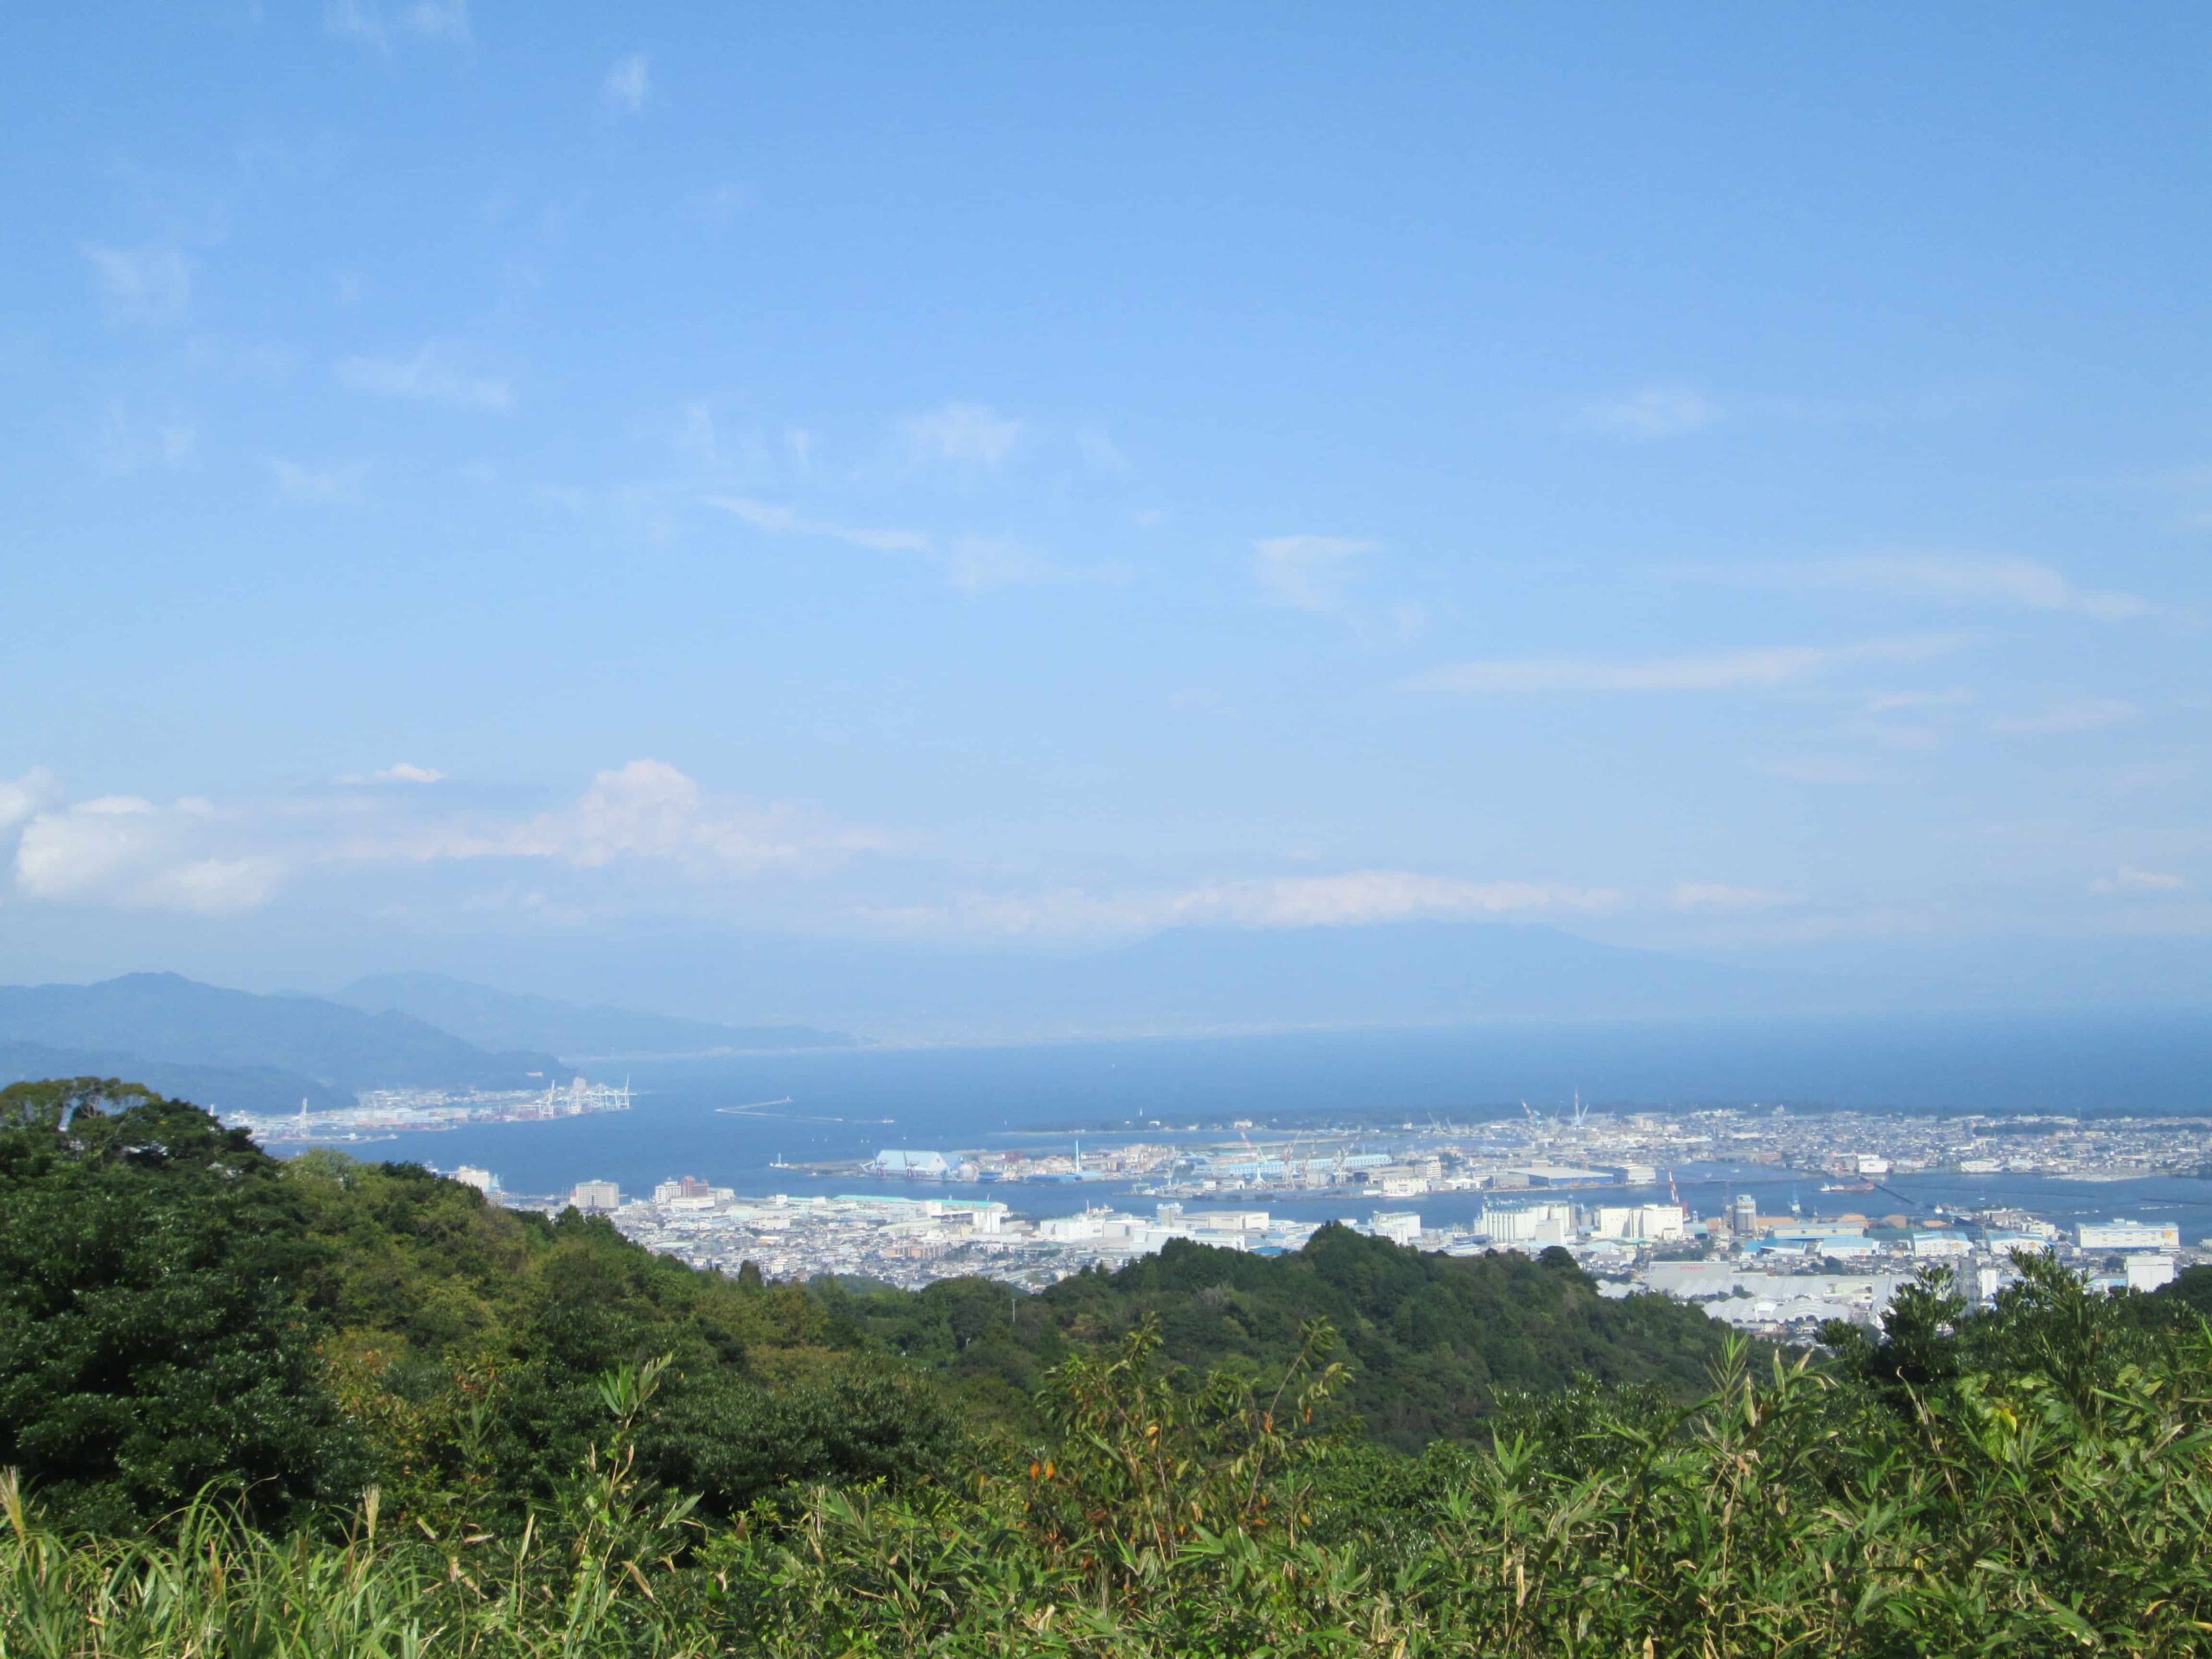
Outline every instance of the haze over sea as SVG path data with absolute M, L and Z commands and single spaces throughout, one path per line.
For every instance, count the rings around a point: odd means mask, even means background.
M 559 1193 L 584 1178 L 613 1178 L 630 1194 L 678 1174 L 694 1174 L 749 1194 L 873 1191 L 915 1196 L 989 1193 L 1028 1213 L 1052 1213 L 1127 1197 L 1120 1185 L 957 1186 L 812 1178 L 771 1164 L 867 1158 L 881 1147 L 1067 1148 L 1077 1131 L 1145 1130 L 1154 1119 L 1179 1130 L 1241 1117 L 1471 1121 L 1564 1102 L 1575 1090 L 1601 1107 L 1675 1108 L 1755 1102 L 1920 1111 L 2194 1114 L 2212 1109 L 2212 1016 L 2195 1011 L 2157 1014 L 1593 1024 L 1321 1033 L 988 1047 L 875 1048 L 583 1065 L 594 1079 L 632 1082 L 638 1098 L 631 1113 L 410 1135 L 349 1149 L 359 1156 L 490 1167 L 512 1193 Z M 1899 1177 L 1895 1190 L 1925 1205 L 2019 1203 L 2059 1221 L 2126 1212 L 2179 1222 L 2188 1240 L 2212 1235 L 2212 1181 L 2057 1182 L 2033 1177 Z M 1723 1166 L 1676 1172 L 1694 1205 L 1710 1209 L 1723 1192 L 1750 1191 L 1778 1213 L 1792 1196 L 1789 1179 Z M 1472 1217 L 1478 1194 L 1429 1194 L 1416 1207 L 1440 1223 Z M 1906 1208 L 1882 1196 L 1825 1199 L 1803 1183 L 1807 1205 Z M 1365 1214 L 1375 1201 L 1340 1197 L 1313 1205 L 1314 1215 Z M 724 1109 L 789 1101 L 740 1115 Z

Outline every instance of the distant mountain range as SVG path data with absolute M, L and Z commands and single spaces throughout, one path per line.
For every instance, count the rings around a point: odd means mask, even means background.
M 542 996 L 505 992 L 436 974 L 413 972 L 362 977 L 332 995 L 333 1001 L 365 1012 L 404 1014 L 483 1047 L 543 1049 L 571 1059 L 792 1049 L 850 1046 L 855 1039 L 843 1033 L 798 1025 L 741 1027 L 601 1006 L 584 1006 Z
M 1742 1010 L 1747 1003 L 1770 1003 L 1776 987 L 1740 969 L 1595 943 L 1544 925 L 1408 922 L 1356 927 L 1312 927 L 1258 931 L 1189 928 L 1169 930 L 1114 951 L 1065 962 L 1044 976 L 1040 990 L 1056 988 L 1070 1010 L 1236 1025 L 1348 1025 L 1456 1023 L 1503 1019 L 1669 1017 Z
M 1600 944 L 1540 925 L 1412 923 L 1353 928 L 1173 930 L 1116 948 L 1057 954 L 824 940 L 725 938 L 665 943 L 638 980 L 713 1006 L 773 1007 L 853 1024 L 885 1035 L 988 1040 L 1553 1020 L 1642 1020 L 1788 1012 L 1800 990 L 1772 976 Z M 342 1103 L 361 1090 L 383 1087 L 531 1087 L 589 1060 L 849 1046 L 854 1039 L 816 1025 L 741 1026 L 509 993 L 429 972 L 359 979 L 330 997 L 254 995 L 152 972 L 92 984 L 0 988 L 0 1076 L 117 1075 L 226 1109 L 277 1110 Z
M 260 995 L 206 985 L 173 974 L 145 972 L 92 984 L 0 987 L 0 1074 L 16 1077 L 84 1075 L 118 1076 L 225 1109 L 286 1110 L 304 1098 L 319 1107 L 348 1103 L 360 1090 L 385 1087 L 529 1088 L 563 1069 L 552 1053 L 518 1048 L 493 1052 L 400 1012 L 368 1012 L 314 997 Z
M 1807 1010 L 1807 990 L 1781 976 L 1596 943 L 1537 925 L 1414 923 L 1261 930 L 1183 927 L 1112 947 L 1056 951 L 762 936 L 660 936 L 649 947 L 610 950 L 611 967 L 645 997 L 696 1005 L 766 1007 L 888 1038 L 932 1040 L 1052 1039 L 1331 1027 L 1439 1025 L 1514 1020 L 1657 1019 Z

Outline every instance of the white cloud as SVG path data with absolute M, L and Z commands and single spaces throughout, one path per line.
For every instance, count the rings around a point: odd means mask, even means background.
M 1706 881 L 1683 880 L 1675 884 L 1668 900 L 1669 907 L 1681 911 L 1713 911 L 1734 912 L 1783 907 L 1799 902 L 1796 895 L 1778 890 Z
M 408 358 L 350 357 L 339 362 L 335 371 L 340 382 L 352 388 L 378 395 L 432 403 L 459 408 L 505 412 L 513 403 L 512 390 L 505 379 L 462 370 L 441 347 L 428 345 Z
M 1843 757 L 1811 755 L 1784 758 L 1764 767 L 1769 776 L 1787 781 L 1827 785 L 1869 785 L 1892 782 L 1892 774 L 1862 760 Z
M 1907 709 L 1955 706 L 1973 702 L 1973 694 L 1962 687 L 1941 690 L 1895 692 L 1875 695 L 1865 703 L 1865 712 L 1871 715 Z
M 667 763 L 645 758 L 596 774 L 590 787 L 574 804 L 516 823 L 438 823 L 398 836 L 357 841 L 340 855 L 359 860 L 393 859 L 419 862 L 489 858 L 535 858 L 589 870 L 633 859 L 666 861 L 694 875 L 754 874 L 772 868 L 802 871 L 829 868 L 855 853 L 880 849 L 888 843 L 875 832 L 830 821 L 791 805 L 711 801 L 695 779 Z
M 43 766 L 35 766 L 14 779 L 0 779 L 0 830 L 7 830 L 35 817 L 60 798 L 60 787 L 55 774 Z
M 82 250 L 92 266 L 106 314 L 113 323 L 157 326 L 177 321 L 184 315 L 190 300 L 193 269 L 191 261 L 175 246 L 158 244 L 128 248 L 87 243 Z
M 460 45 L 469 41 L 471 30 L 467 0 L 414 0 L 414 3 L 402 4 L 396 14 L 397 30 L 410 36 Z M 324 31 L 331 36 L 380 51 L 391 48 L 393 29 L 375 0 L 328 0 L 323 13 Z
M 601 102 L 608 109 L 633 116 L 641 113 L 649 97 L 651 86 L 649 60 L 645 54 L 639 53 L 625 57 L 611 67 L 601 86 Z
M 1057 563 L 1007 538 L 963 535 L 953 538 L 938 561 L 948 582 L 966 592 L 980 592 L 1007 586 L 1116 581 L 1124 574 L 1121 566 L 1111 564 L 1077 566 Z
M 1265 593 L 1275 603 L 1318 614 L 1340 611 L 1346 603 L 1354 569 L 1359 560 L 1376 550 L 1376 543 L 1328 535 L 1300 534 L 1255 540 L 1253 543 L 1252 569 Z
M 288 499 L 310 505 L 358 505 L 362 499 L 367 469 L 366 462 L 348 462 L 315 468 L 283 458 L 271 458 L 270 464 L 279 493 Z
M 1875 554 L 1827 560 L 1753 575 L 1753 579 L 1820 587 L 1860 589 L 1967 605 L 1986 605 L 2054 613 L 2069 613 L 2104 620 L 2125 620 L 2152 614 L 2155 608 L 2148 601 L 2123 591 L 2081 588 L 2053 567 L 2024 558 L 1935 552 Z
M 686 210 L 693 216 L 711 224 L 723 224 L 752 204 L 754 193 L 746 185 L 728 182 L 692 193 L 685 200 Z
M 471 33 L 467 0 L 418 0 L 404 12 L 404 25 L 412 32 L 425 38 L 446 40 L 458 43 L 467 41 Z
M 232 913 L 257 907 L 271 897 L 285 874 L 281 861 L 265 855 L 226 856 L 207 844 L 222 834 L 217 813 L 207 801 L 187 798 L 164 807 L 138 797 L 118 796 L 97 798 L 32 817 L 24 828 L 15 855 L 16 887 L 27 898 L 47 902 L 93 903 L 129 909 L 172 910 L 208 915 Z
M 1176 896 L 1169 906 L 1170 920 L 1255 928 L 1352 925 L 1403 920 L 1467 918 L 1532 912 L 1605 910 L 1618 903 L 1619 895 L 1607 889 L 1515 880 L 1482 882 L 1393 870 L 1370 870 L 1331 876 L 1283 878 L 1244 881 L 1196 889 Z
M 709 498 L 710 504 L 730 512 L 747 524 L 771 534 L 821 537 L 877 551 L 901 551 L 930 554 L 935 551 L 931 538 L 918 532 L 892 529 L 874 529 L 844 525 L 804 517 L 790 507 L 740 497 L 718 496 Z
M 956 401 L 906 419 L 901 428 L 911 455 L 917 459 L 996 469 L 1011 454 L 1023 431 L 1020 421 L 999 415 L 987 405 Z
M 190 469 L 197 460 L 198 430 L 192 422 L 179 416 L 149 422 L 136 418 L 120 404 L 112 404 L 107 411 L 98 437 L 99 459 L 105 470 L 118 475 L 131 475 L 152 467 L 172 472 Z
M 1942 747 L 1948 734 L 1940 726 L 1906 721 L 1895 719 L 1859 716 L 1840 722 L 1835 729 L 1839 735 L 1863 741 L 1878 749 L 1897 753 L 1926 753 Z
M 1640 438 L 1666 437 L 1688 434 L 1709 427 L 1722 416 L 1719 405 L 1690 386 L 1650 385 L 1585 405 L 1576 423 L 1581 429 Z
M 1952 636 L 1919 636 L 1858 642 L 1846 645 L 1765 647 L 1713 655 L 1648 658 L 1567 658 L 1478 661 L 1445 666 L 1421 677 L 1421 683 L 1440 690 L 1478 693 L 1581 692 L 1656 692 L 1768 689 L 1820 676 L 1839 667 L 1861 662 L 1917 660 L 1955 650 L 1959 641 Z
M 1127 457 L 1110 435 L 1102 429 L 1093 427 L 1078 429 L 1075 435 L 1076 450 L 1084 467 L 1093 474 L 1117 477 L 1127 474 L 1131 469 Z
M 511 851 L 594 868 L 626 856 L 687 859 L 696 856 L 749 870 L 804 861 L 810 850 L 780 830 L 773 811 L 709 811 L 697 782 L 667 763 L 646 759 L 598 773 L 581 800 L 566 810 L 541 817 L 518 830 L 508 841 Z
M 703 401 L 694 401 L 685 404 L 671 442 L 677 454 L 688 462 L 710 474 L 718 469 L 722 459 L 719 429 L 710 405 Z
M 1993 731 L 2008 734 L 2075 734 L 2104 728 L 2133 717 L 2139 711 L 2133 703 L 2116 699 L 2080 699 L 2056 704 L 2037 714 L 2000 719 L 1992 723 Z
M 952 586 L 971 593 L 1014 585 L 1112 580 L 1122 574 L 1117 566 L 1105 565 L 1077 567 L 1055 563 L 1010 539 L 960 535 L 943 543 L 916 531 L 854 526 L 807 518 L 787 506 L 742 497 L 713 496 L 707 501 L 765 533 L 831 540 L 874 551 L 918 554 L 930 560 Z
M 0 786 L 0 828 L 20 825 L 13 860 L 14 889 L 24 899 L 226 915 L 261 906 L 296 877 L 337 868 L 504 860 L 593 871 L 627 863 L 659 867 L 681 882 L 708 883 L 768 873 L 810 876 L 890 844 L 887 836 L 791 804 L 716 798 L 673 766 L 645 759 L 601 772 L 570 804 L 526 817 L 485 814 L 418 789 L 301 798 L 224 807 L 192 797 L 166 804 L 118 794 L 65 805 L 53 775 L 41 769 Z M 443 779 L 437 770 L 403 761 L 378 772 L 339 779 L 349 786 L 382 780 L 421 786 Z
M 1614 908 L 1621 896 L 1610 889 L 1527 880 L 1478 881 L 1397 870 L 1368 870 L 1327 876 L 1245 880 L 1165 892 L 1098 895 L 1076 887 L 1020 895 L 963 895 L 950 904 L 868 912 L 868 921 L 893 931 L 925 935 L 1058 938 L 1135 936 L 1181 925 L 1255 930 L 1363 925 L 1414 920 L 1474 919 L 1548 912 L 1592 912 Z
M 2184 889 L 2189 884 L 2177 874 L 2146 870 L 2124 864 L 2112 875 L 2097 878 L 2089 884 L 2089 892 L 2102 895 L 2119 895 L 2176 892 Z
M 328 0 L 323 13 L 325 31 L 334 37 L 380 47 L 385 43 L 386 36 L 382 20 L 372 0 Z

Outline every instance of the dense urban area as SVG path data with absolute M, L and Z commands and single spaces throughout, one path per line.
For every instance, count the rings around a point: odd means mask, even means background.
M 1697 1305 L 1726 1324 L 1763 1336 L 1808 1338 L 1831 1319 L 1877 1326 L 1900 1287 L 1930 1263 L 1958 1269 L 1961 1284 L 1985 1302 L 2017 1276 L 2016 1253 L 2054 1254 L 2103 1288 L 2155 1289 L 2212 1249 L 2156 1216 L 2052 1221 L 2007 1182 L 2013 1201 L 1930 1203 L 1890 1185 L 1897 1178 L 1948 1173 L 1967 1187 L 1999 1177 L 2104 1182 L 2197 1173 L 2212 1164 L 2212 1124 L 2201 1120 L 2018 1116 L 1912 1117 L 1748 1107 L 1679 1112 L 1599 1112 L 1577 1106 L 1485 1123 L 1274 1128 L 1244 1119 L 1221 1125 L 1150 1123 L 1138 1135 L 1072 1138 L 1046 1152 L 884 1147 L 868 1160 L 779 1166 L 778 1172 L 877 1190 L 757 1195 L 689 1173 L 637 1193 L 591 1179 L 561 1194 L 505 1195 L 490 1169 L 464 1166 L 455 1175 L 520 1208 L 604 1213 L 630 1238 L 688 1263 L 735 1273 L 748 1262 L 772 1279 L 839 1275 L 910 1287 L 971 1274 L 1037 1289 L 1093 1265 L 1121 1266 L 1178 1239 L 1265 1255 L 1295 1251 L 1325 1222 L 1445 1255 L 1566 1250 L 1612 1295 L 1648 1290 Z M 1098 1195 L 1067 1213 L 1025 1213 L 1023 1190 Z M 1763 1204 L 1737 1185 L 1777 1192 L 1786 1182 L 1789 1197 Z

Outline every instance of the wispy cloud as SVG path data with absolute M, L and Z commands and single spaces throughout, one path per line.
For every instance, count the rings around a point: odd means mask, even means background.
M 1376 549 L 1373 542 L 1328 535 L 1300 534 L 1255 540 L 1252 544 L 1252 569 L 1263 591 L 1274 603 L 1324 615 L 1341 610 L 1347 601 L 1356 565 Z
M 726 182 L 692 192 L 685 200 L 684 206 L 688 214 L 709 224 L 724 224 L 753 203 L 753 191 L 743 184 Z
M 1016 541 L 969 534 L 942 540 L 915 531 L 850 525 L 804 516 L 789 506 L 742 497 L 713 496 L 708 502 L 768 534 L 825 539 L 874 551 L 916 554 L 931 562 L 951 585 L 971 592 L 1014 585 L 1112 580 L 1122 575 L 1117 566 L 1065 566 L 1039 556 Z
M 380 13 L 372 0 L 327 0 L 323 15 L 324 30 L 332 36 L 366 45 L 384 46 L 387 36 Z
M 458 365 L 444 347 L 428 346 L 406 357 L 352 356 L 339 362 L 334 372 L 343 385 L 375 395 L 436 404 L 455 408 L 505 412 L 513 406 L 512 389 L 505 379 L 469 371 Z
M 380 51 L 389 50 L 396 35 L 454 44 L 466 44 L 472 35 L 467 0 L 417 0 L 397 6 L 389 16 L 374 0 L 328 0 L 322 13 L 325 32 L 333 37 Z
M 466 41 L 471 35 L 467 0 L 418 0 L 403 12 L 407 28 L 425 38 Z
M 1735 912 L 1771 909 L 1800 903 L 1799 896 L 1782 890 L 1707 881 L 1683 880 L 1675 883 L 1668 899 L 1669 906 L 1678 911 Z
M 788 506 L 741 497 L 717 496 L 709 498 L 710 504 L 729 512 L 755 528 L 768 533 L 825 538 L 873 550 L 932 553 L 934 545 L 927 536 L 911 531 L 851 526 L 804 517 Z
M 2118 590 L 2082 588 L 2054 567 L 2029 559 L 1961 553 L 1878 553 L 1821 561 L 1803 568 L 1802 579 L 1812 585 L 1863 589 L 1970 606 L 1987 606 L 2085 615 L 2101 620 L 2126 620 L 2151 614 L 2156 607 L 2140 596 Z
M 111 405 L 101 425 L 96 448 L 100 466 L 111 474 L 128 475 L 152 468 L 172 472 L 188 470 L 194 464 L 198 452 L 198 429 L 192 421 L 177 416 L 150 421 L 139 418 L 119 404 Z
M 1100 427 L 1084 427 L 1072 434 L 1077 454 L 1086 471 L 1100 476 L 1116 477 L 1126 475 L 1130 470 L 1130 464 L 1127 456 L 1111 435 Z
M 622 58 L 610 67 L 601 85 L 601 99 L 604 106 L 619 113 L 634 116 L 643 112 L 651 92 L 650 64 L 647 55 L 639 52 Z
M 1855 591 L 1966 608 L 1993 608 L 2081 615 L 2103 620 L 2124 620 L 2155 614 L 2159 607 L 2132 592 L 2082 588 L 2050 564 L 2025 558 L 1942 550 L 1903 550 L 1809 560 L 1691 567 L 1678 573 L 1685 579 L 1738 587 Z
M 1870 715 L 1910 709 L 1959 706 L 1972 702 L 1974 695 L 1966 689 L 1955 687 L 1938 690 L 1890 692 L 1874 695 L 1865 703 L 1864 711 Z
M 429 785 L 443 781 L 447 775 L 442 771 L 401 760 L 391 766 L 367 773 L 346 774 L 337 780 L 342 785 L 353 785 L 388 783 Z
M 2089 884 L 2089 891 L 2095 894 L 2109 896 L 2172 893 L 2185 889 L 2189 883 L 2177 874 L 2147 870 L 2124 864 L 2112 874 L 2097 878 Z
M 1119 580 L 1122 574 L 1120 567 L 1108 564 L 1077 566 L 1062 564 L 1039 555 L 1017 540 L 1007 537 L 966 535 L 954 537 L 935 556 L 949 582 L 970 593 L 1011 586 Z
M 279 493 L 287 499 L 305 504 L 324 505 L 351 505 L 359 504 L 364 498 L 368 463 L 355 461 L 312 467 L 283 458 L 272 458 L 269 463 Z
M 1303 534 L 1259 539 L 1252 543 L 1251 569 L 1265 596 L 1274 604 L 1314 614 L 1338 618 L 1367 644 L 1403 643 L 1423 633 L 1428 620 L 1425 607 L 1413 601 L 1385 605 L 1362 601 L 1359 591 L 1363 564 L 1378 548 L 1373 542 L 1326 535 Z
M 175 245 L 156 243 L 130 248 L 92 242 L 83 245 L 108 318 L 116 324 L 155 327 L 177 321 L 188 310 L 191 296 L 194 267 L 190 259 Z
M 1261 928 L 1366 925 L 1398 920 L 1469 918 L 1537 912 L 1597 912 L 1611 908 L 1621 900 L 1618 893 L 1605 888 L 1522 880 L 1479 881 L 1394 870 L 1364 870 L 1338 875 L 1256 880 L 1198 888 L 1173 896 L 1168 912 L 1171 921 Z
M 1785 757 L 1765 766 L 1766 775 L 1786 781 L 1819 785 L 1854 786 L 1878 785 L 1894 781 L 1891 772 L 1859 759 L 1841 756 L 1803 755 Z
M 906 419 L 899 428 L 910 455 L 916 460 L 992 469 L 997 468 L 1010 456 L 1023 434 L 1020 420 L 1001 415 L 988 405 L 955 401 Z
M 1643 439 L 1683 435 L 1708 428 L 1722 418 L 1722 410 L 1714 401 L 1692 387 L 1676 385 L 1655 385 L 1591 402 L 1581 409 L 1573 424 L 1580 429 Z
M 870 911 L 866 919 L 886 931 L 919 935 L 1059 938 L 1134 936 L 1182 926 L 1260 930 L 1357 926 L 1417 920 L 1465 920 L 1541 912 L 1592 913 L 1615 908 L 1623 896 L 1610 888 L 1518 880 L 1481 881 L 1384 868 L 1323 876 L 1251 879 L 1154 892 L 1101 894 L 1071 887 L 1020 895 L 963 894 L 947 903 Z
M 2101 729 L 2134 717 L 2139 711 L 2133 703 L 2119 699 L 2080 699 L 2056 704 L 2037 714 L 1999 719 L 1993 722 L 1993 730 L 2005 734 L 2072 734 Z
M 1844 666 L 1867 662 L 1921 660 L 1955 650 L 1960 642 L 1954 635 L 1928 635 L 1858 642 L 1837 646 L 1770 646 L 1711 655 L 1658 658 L 1560 658 L 1479 661 L 1448 665 L 1421 677 L 1418 683 L 1437 690 L 1475 693 L 1602 692 L 1664 692 L 1769 689 L 1812 678 Z

